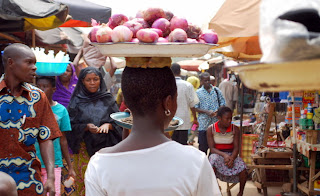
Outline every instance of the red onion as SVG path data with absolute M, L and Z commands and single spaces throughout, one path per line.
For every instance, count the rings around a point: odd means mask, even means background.
M 154 23 L 153 22 L 159 18 L 165 18 L 166 16 L 164 11 L 162 10 L 164 9 L 158 8 L 148 8 L 148 9 L 144 11 L 144 13 L 143 17 L 145 21 L 147 21 L 150 26 Z
M 139 23 L 144 27 L 142 28 L 149 28 L 150 27 L 148 23 L 142 18 L 135 18 L 131 20 Z
M 182 18 L 175 16 L 171 19 L 170 24 L 171 22 L 170 30 L 172 31 L 177 28 L 183 29 L 185 32 L 188 28 L 188 23 L 186 19 L 184 18 Z
M 166 17 L 165 17 L 169 22 L 171 20 L 174 15 L 171 11 L 165 11 L 165 12 Z
M 109 19 L 108 26 L 112 29 L 113 29 L 118 26 L 123 24 L 128 21 L 128 19 L 125 15 L 121 14 L 116 14 L 112 15 Z
M 198 41 L 197 39 L 198 43 L 205 43 L 203 44 L 207 43 L 202 39 L 198 39 Z
M 157 42 L 160 43 L 167 43 L 168 41 L 168 39 L 161 37 L 159 37 Z
M 185 31 L 183 29 L 177 28 L 178 29 L 174 29 L 169 35 L 169 42 L 186 42 L 187 40 L 187 35 Z
M 112 41 L 111 39 L 112 29 L 105 24 L 102 24 L 102 25 L 98 30 L 96 34 L 96 38 L 97 42 L 102 43 L 110 42 Z
M 205 31 L 200 35 L 200 39 L 202 39 L 207 43 L 211 43 L 215 44 L 218 43 L 218 36 L 216 32 L 210 29 Z
M 186 32 L 188 36 L 188 38 L 197 39 L 198 39 L 201 33 L 202 33 L 201 28 L 196 25 L 189 23 L 188 26 L 188 28 Z
M 89 38 L 91 42 L 97 42 L 96 35 L 97 32 L 100 27 L 100 24 L 98 23 L 97 22 L 95 19 L 91 19 L 91 24 L 93 27 L 90 32 L 89 34 Z
M 136 13 L 136 18 L 143 18 L 144 14 L 144 11 L 140 10 Z
M 160 29 L 162 31 L 163 35 L 164 36 L 165 36 L 169 35 L 170 31 L 170 23 L 167 19 L 163 18 L 161 18 L 157 19 L 152 25 L 152 28 Z
M 134 38 L 130 41 L 132 42 L 137 43 L 139 43 L 139 42 L 138 38 Z
M 142 29 L 138 31 L 136 35 L 139 40 L 139 41 L 149 43 L 153 43 L 157 41 L 159 37 L 159 36 L 154 30 L 148 29 Z
M 149 29 L 154 31 L 160 36 L 158 37 L 163 37 L 163 33 L 160 29 L 154 28 L 149 28 Z
M 128 21 L 123 24 L 123 25 L 127 27 L 132 31 L 133 35 L 133 37 L 136 37 L 136 32 L 141 29 L 143 29 L 142 25 L 140 23 L 133 21 Z
M 111 37 L 112 41 L 115 42 L 130 42 L 132 40 L 133 34 L 131 30 L 128 27 L 121 25 L 116 27 L 115 27 L 112 32 Z
M 189 38 L 188 37 L 186 42 L 189 43 L 197 43 L 199 42 L 195 39 Z

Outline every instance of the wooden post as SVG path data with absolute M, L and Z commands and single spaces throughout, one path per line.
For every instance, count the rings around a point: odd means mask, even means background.
M 315 176 L 315 172 L 316 156 L 317 152 L 315 151 L 310 151 L 309 163 L 310 165 L 309 181 L 309 187 L 308 185 L 309 191 L 309 192 L 312 191 L 314 191 L 314 182 L 313 177 Z
M 35 48 L 36 46 L 36 39 L 35 41 L 36 37 L 35 34 L 35 30 L 34 29 L 30 30 L 32 31 L 32 48 Z
M 264 134 L 263 142 L 263 146 L 267 146 L 268 136 L 269 138 L 269 133 L 271 125 L 272 119 L 274 115 L 275 103 L 270 103 L 268 117 L 266 124 L 266 126 Z

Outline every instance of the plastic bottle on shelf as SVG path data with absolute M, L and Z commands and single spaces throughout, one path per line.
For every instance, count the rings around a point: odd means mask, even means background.
M 312 107 L 311 103 L 308 103 L 307 110 L 308 113 L 312 113 Z
M 300 119 L 306 119 L 307 117 L 305 111 L 306 110 L 302 110 L 300 111 L 301 113 Z

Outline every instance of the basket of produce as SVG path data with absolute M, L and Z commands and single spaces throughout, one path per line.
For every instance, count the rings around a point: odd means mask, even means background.
M 95 22 L 92 23 L 93 27 L 89 36 L 91 44 L 97 47 L 103 55 L 118 57 L 199 57 L 204 55 L 212 48 L 217 46 L 218 36 L 214 30 L 210 30 L 202 31 L 200 27 L 190 23 L 185 19 L 167 12 L 160 8 L 149 8 L 141 13 L 141 15 L 137 14 L 136 18 L 129 20 L 128 17 L 122 14 L 115 14 L 111 16 L 108 23 L 101 25 Z
M 37 67 L 36 74 L 40 76 L 59 76 L 63 74 L 66 70 L 69 63 L 69 55 L 65 55 L 65 53 L 60 51 L 55 56 L 53 50 L 49 50 L 48 54 L 45 54 L 45 50 L 42 48 L 34 48 L 36 49 L 32 49 L 35 55 L 37 60 L 36 67 Z
M 36 69 L 36 74 L 40 76 L 58 76 L 63 74 L 66 70 L 69 63 L 70 62 L 64 62 L 60 63 L 56 62 L 38 62 L 36 63 L 37 71 Z
M 111 118 L 115 120 L 115 123 L 122 127 L 127 129 L 131 129 L 133 120 L 131 115 L 129 114 L 131 113 L 123 112 L 118 112 L 110 115 Z M 164 130 L 167 132 L 172 131 L 176 129 L 184 123 L 182 119 L 177 117 L 173 117 L 173 118 L 170 123 L 168 128 Z

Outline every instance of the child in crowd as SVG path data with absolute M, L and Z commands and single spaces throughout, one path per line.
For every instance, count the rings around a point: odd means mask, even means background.
M 44 91 L 48 99 L 51 106 L 53 112 L 59 125 L 59 128 L 63 134 L 62 138 L 58 138 L 53 141 L 55 157 L 55 185 L 56 195 L 61 195 L 61 168 L 63 167 L 62 154 L 65 159 L 67 163 L 69 170 L 69 177 L 75 178 L 76 174 L 71 163 L 71 161 L 69 153 L 67 140 L 64 131 L 71 131 L 71 128 L 69 116 L 67 109 L 62 105 L 57 102 L 52 100 L 52 96 L 55 91 L 56 87 L 55 82 L 55 77 L 41 76 L 37 78 L 36 83 L 39 88 Z M 47 179 L 47 173 L 41 156 L 38 142 L 35 144 L 37 155 L 41 162 L 41 174 L 43 183 L 45 183 Z

